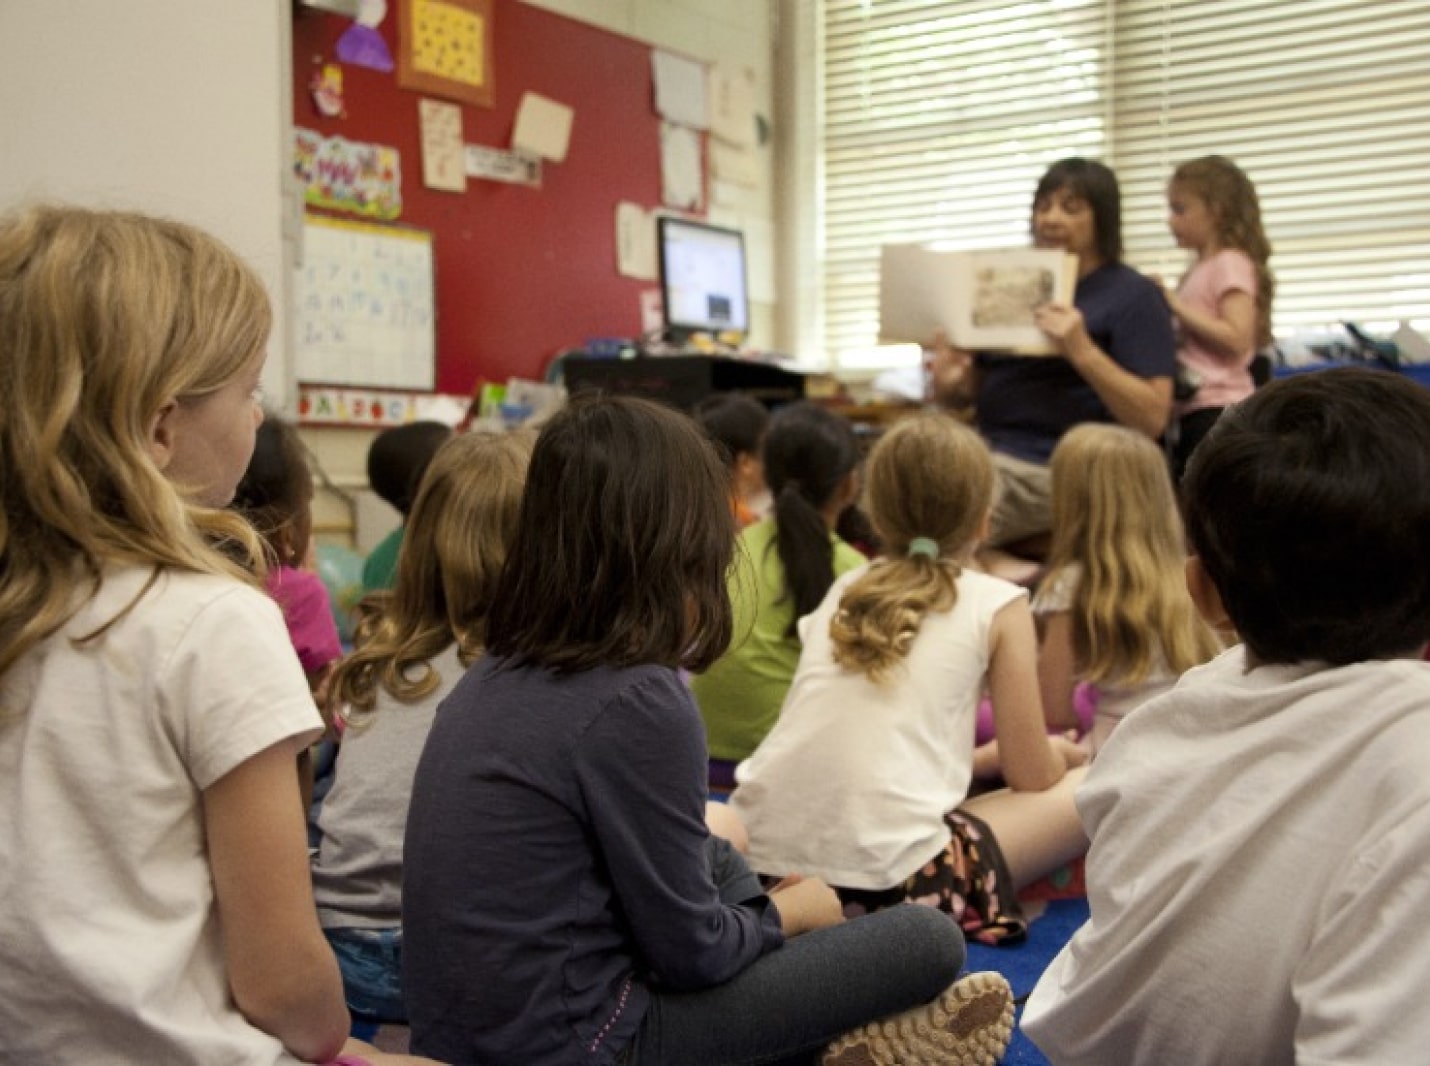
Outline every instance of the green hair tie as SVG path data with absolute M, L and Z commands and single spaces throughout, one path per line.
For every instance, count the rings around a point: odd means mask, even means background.
M 911 539 L 907 551 L 908 557 L 925 556 L 931 559 L 937 559 L 939 555 L 939 548 L 937 542 L 931 538 L 925 537 L 916 537 Z

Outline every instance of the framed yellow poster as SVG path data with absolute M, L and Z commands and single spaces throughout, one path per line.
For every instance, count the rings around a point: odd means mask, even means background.
M 491 107 L 494 102 L 493 34 L 494 0 L 403 0 L 399 25 L 398 85 L 471 105 Z

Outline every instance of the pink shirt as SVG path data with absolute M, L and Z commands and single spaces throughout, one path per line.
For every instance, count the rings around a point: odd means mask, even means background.
M 342 656 L 342 649 L 326 587 L 316 574 L 287 566 L 280 566 L 269 569 L 267 581 L 268 591 L 279 604 L 293 645 L 305 672 L 311 674 Z
M 1249 368 L 1255 352 L 1254 346 L 1232 358 L 1211 350 L 1190 332 L 1178 325 L 1178 356 L 1180 361 L 1199 375 L 1203 382 L 1197 394 L 1177 407 L 1177 414 L 1212 407 L 1224 407 L 1252 395 L 1254 387 Z M 1194 307 L 1210 314 L 1217 314 L 1222 299 L 1228 292 L 1241 291 L 1255 299 L 1257 290 L 1255 266 L 1249 256 L 1237 249 L 1223 249 L 1207 259 L 1199 261 L 1188 271 L 1178 287 L 1179 297 Z

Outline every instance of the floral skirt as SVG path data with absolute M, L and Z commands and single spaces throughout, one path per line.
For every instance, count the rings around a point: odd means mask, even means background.
M 967 939 L 991 945 L 1018 943 L 1027 937 L 1027 926 L 1000 848 L 985 823 L 965 811 L 956 809 L 943 816 L 953 835 L 947 845 L 901 884 L 885 890 L 861 890 L 835 886 L 848 918 L 907 902 L 936 907 L 956 919 Z

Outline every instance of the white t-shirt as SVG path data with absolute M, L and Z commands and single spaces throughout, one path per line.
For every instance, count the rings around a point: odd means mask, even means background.
M 1423 1003 L 1430 970 L 1430 664 L 1415 660 L 1375 661 L 1331 669 L 1323 664 L 1245 668 L 1244 650 L 1238 646 L 1187 674 L 1173 691 L 1129 716 L 1098 757 L 1078 795 L 1078 808 L 1093 843 L 1086 862 L 1091 918 L 1048 968 L 1027 1005 L 1022 1027 L 1055 1064 L 1140 1063 L 1374 1064 L 1424 1062 L 1430 1050 L 1430 1014 Z
M 76 646 L 71 639 L 92 633 L 119 615 L 149 579 L 148 569 L 128 568 L 107 573 L 99 594 L 64 627 L 0 678 L 0 1059 L 28 1063 L 272 1064 L 293 1062 L 278 1041 L 248 1024 L 232 1003 L 223 959 L 202 818 L 201 792 L 248 758 L 285 739 L 306 744 L 322 726 L 277 606 L 261 592 L 220 577 L 168 572 L 98 639 Z
M 1168 691 L 1176 683 L 1177 675 L 1167 666 L 1160 647 L 1155 651 L 1152 665 L 1146 678 L 1135 684 L 1100 683 L 1096 685 L 1097 705 L 1092 728 L 1088 740 L 1091 751 L 1096 754 L 1106 742 L 1112 732 L 1128 714 L 1149 700 Z M 1083 570 L 1081 564 L 1073 563 L 1062 568 L 1039 588 L 1032 602 L 1034 616 L 1071 611 Z
M 904 661 L 884 685 L 835 663 L 828 629 L 845 589 L 868 569 L 867 565 L 838 579 L 818 608 L 799 622 L 803 648 L 794 680 L 774 728 L 750 758 L 738 766 L 731 804 L 750 830 L 750 867 L 763 874 L 800 873 L 819 876 L 840 887 L 880 890 L 897 886 L 946 845 L 951 835 L 942 815 L 965 800 L 971 778 L 976 710 L 989 660 L 989 633 L 995 613 L 1026 592 L 1009 582 L 967 569 L 958 577 L 959 596 L 952 610 L 926 615 Z

